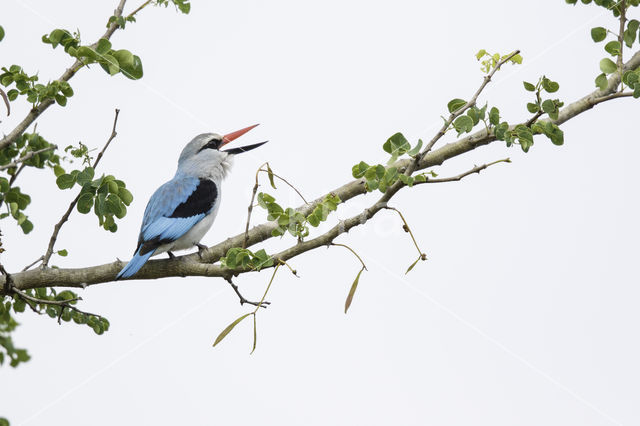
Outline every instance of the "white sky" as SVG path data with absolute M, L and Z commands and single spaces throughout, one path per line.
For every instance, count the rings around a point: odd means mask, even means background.
M 33 360 L 17 369 L 0 368 L 0 413 L 17 425 L 85 424 L 292 425 L 594 425 L 639 423 L 638 263 L 638 101 L 626 99 L 599 106 L 566 124 L 563 148 L 539 138 L 529 154 L 497 143 L 446 164 L 439 172 L 443 177 L 507 156 L 513 159 L 459 183 L 417 187 L 400 193 L 392 203 L 403 211 L 429 259 L 404 276 L 416 253 L 398 218 L 388 211 L 338 240 L 355 248 L 368 264 L 349 314 L 342 313 L 344 299 L 360 265 L 344 248 L 321 249 L 291 261 L 302 278 L 281 272 L 268 298 L 273 304 L 258 316 L 258 350 L 251 357 L 251 323 L 242 324 L 215 349 L 210 346 L 221 329 L 247 310 L 223 280 L 192 278 L 99 285 L 82 292 L 83 308 L 109 317 L 112 330 L 97 337 L 88 328 L 23 314 L 15 344 L 29 348 Z M 52 107 L 38 123 L 39 132 L 60 147 L 79 141 L 101 147 L 110 131 L 114 107 L 121 108 L 119 134 L 99 167 L 125 180 L 136 198 L 117 235 L 98 230 L 96 218 L 75 214 L 63 230 L 57 247 L 69 249 L 70 257 L 54 259 L 59 266 L 82 267 L 131 256 L 144 207 L 154 189 L 172 176 L 180 149 L 196 134 L 207 131 L 226 132 L 259 122 L 263 124 L 241 139 L 246 144 L 269 139 L 271 143 L 237 159 L 233 175 L 225 182 L 222 208 L 213 229 L 202 241 L 210 245 L 242 231 L 255 169 L 265 160 L 312 199 L 348 181 L 353 163 L 385 161 L 381 143 L 398 130 L 414 141 L 432 137 L 451 97 L 469 98 L 483 77 L 473 55 L 481 48 L 505 53 L 520 48 L 525 61 L 521 67 L 506 67 L 482 96 L 513 122 L 527 117 L 522 80 L 535 81 L 543 72 L 561 84 L 560 97 L 569 102 L 591 91 L 603 51 L 589 39 L 590 27 L 618 25 L 598 7 L 568 6 L 562 1 L 477 1 L 438 2 L 326 1 L 322 2 L 239 0 L 195 3 L 188 17 L 165 9 L 146 9 L 135 23 L 112 38 L 114 47 L 129 49 L 143 59 L 145 77 L 137 82 L 105 75 L 96 65 L 70 81 L 76 93 L 66 108 Z M 54 28 L 79 29 L 87 42 L 100 35 L 116 2 L 3 0 L 0 21 L 8 34 L 0 46 L 1 65 L 17 63 L 46 80 L 57 77 L 71 60 L 39 40 Z M 8 222 L 3 224 L 7 269 L 18 270 L 44 252 L 47 237 L 74 194 L 57 190 L 46 172 L 30 171 L 20 178 L 20 187 L 34 197 L 28 212 L 37 228 L 26 239 Z M 243 276 L 236 280 L 248 297 L 259 298 L 271 272 Z M 333 219 L 349 217 L 374 199 L 369 196 L 340 209 Z M 7 133 L 26 111 L 15 104 L 12 116 L 0 124 Z M 300 204 L 284 187 L 276 194 L 284 205 Z M 268 244 L 270 252 L 284 244 Z

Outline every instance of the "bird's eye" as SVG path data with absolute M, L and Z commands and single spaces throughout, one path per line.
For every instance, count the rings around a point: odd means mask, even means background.
M 199 152 L 205 149 L 218 149 L 222 140 L 215 138 L 213 139 L 212 139 L 202 146 L 198 152 Z

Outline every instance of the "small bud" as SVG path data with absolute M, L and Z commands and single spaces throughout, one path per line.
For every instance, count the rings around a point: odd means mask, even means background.
M 406 232 L 408 233 L 410 231 L 408 226 L 407 225 L 403 225 L 403 229 L 405 233 Z
M 427 259 L 427 257 L 425 253 L 422 253 L 420 258 L 422 259 L 420 260 L 426 261 Z

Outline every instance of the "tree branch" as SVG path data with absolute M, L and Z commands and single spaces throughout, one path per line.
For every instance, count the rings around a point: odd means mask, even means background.
M 31 151 L 24 155 L 24 156 L 13 162 L 0 167 L 0 171 L 5 170 L 12 167 L 16 167 L 17 165 L 26 161 L 38 154 L 52 150 L 57 149 L 57 145 L 53 145 L 36 151 Z
M 24 119 L 7 135 L 0 140 L 0 150 L 16 141 L 19 136 L 46 110 L 56 102 L 52 99 L 48 99 L 35 108 L 31 109 Z M 82 61 L 76 60 L 58 79 L 58 81 L 68 81 L 74 76 L 77 71 L 85 65 Z M 119 27 L 115 21 L 109 25 L 107 31 L 100 37 L 108 40 Z M 120 0 L 120 1 L 114 12 L 114 16 L 121 17 L 126 1 L 127 0 Z M 97 41 L 90 46 L 94 47 L 97 46 Z
M 226 254 L 231 247 L 242 247 L 245 236 L 243 232 L 203 251 L 201 259 L 197 254 L 181 256 L 173 260 L 169 259 L 150 260 L 136 275 L 135 279 L 153 279 L 180 276 L 196 276 L 223 277 L 231 273 L 235 275 L 252 271 L 230 270 L 213 264 Z M 82 268 L 51 268 L 30 270 L 13 274 L 12 279 L 17 289 L 24 289 L 50 286 L 83 287 L 112 281 L 126 262 L 118 261 L 106 264 Z M 364 223 L 386 206 L 386 202 L 379 201 L 359 214 L 346 220 L 341 221 L 327 232 L 313 239 L 296 244 L 272 257 L 285 261 L 315 248 L 329 244 L 339 235 L 348 232 L 351 228 Z M 429 152 L 421 158 L 415 169 L 420 170 L 439 165 L 450 159 L 488 144 L 496 140 L 494 135 L 484 129 Z M 620 83 L 620 77 L 614 73 L 609 79 L 607 89 L 594 91 L 563 108 L 554 123 L 559 125 L 605 101 L 618 98 L 603 99 L 614 93 Z M 344 202 L 366 193 L 363 179 L 356 179 L 330 192 L 336 195 Z M 247 247 L 254 245 L 272 238 L 271 231 L 277 227 L 276 222 L 267 222 L 249 229 Z M 306 205 L 301 206 L 296 210 L 307 216 L 323 200 L 323 196 Z M 624 64 L 624 69 L 634 69 L 640 66 L 640 51 Z M 402 171 L 406 171 L 415 159 L 403 159 L 393 165 Z M 0 277 L 0 287 L 6 282 L 6 277 Z
M 624 38 L 624 31 L 626 20 L 626 10 L 627 6 L 626 4 L 626 0 L 621 0 L 619 4 L 620 15 L 619 18 L 619 29 L 618 40 L 620 47 L 620 51 L 617 57 L 617 67 L 621 79 L 623 72 L 622 70 L 623 66 L 623 60 Z

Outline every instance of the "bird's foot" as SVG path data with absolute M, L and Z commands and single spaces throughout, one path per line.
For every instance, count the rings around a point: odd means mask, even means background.
M 196 245 L 198 248 L 198 254 L 200 258 L 201 260 L 202 258 L 202 253 L 209 248 L 205 245 L 200 243 L 196 243 Z
M 172 260 L 176 258 L 176 257 L 171 251 L 167 251 L 167 253 L 170 259 Z
M 255 302 L 248 300 L 241 294 L 238 288 L 238 286 L 233 283 L 230 277 L 225 277 L 225 278 L 239 298 L 240 303 L 241 305 L 248 304 L 258 307 L 267 308 L 267 306 L 271 303 L 267 301 Z

